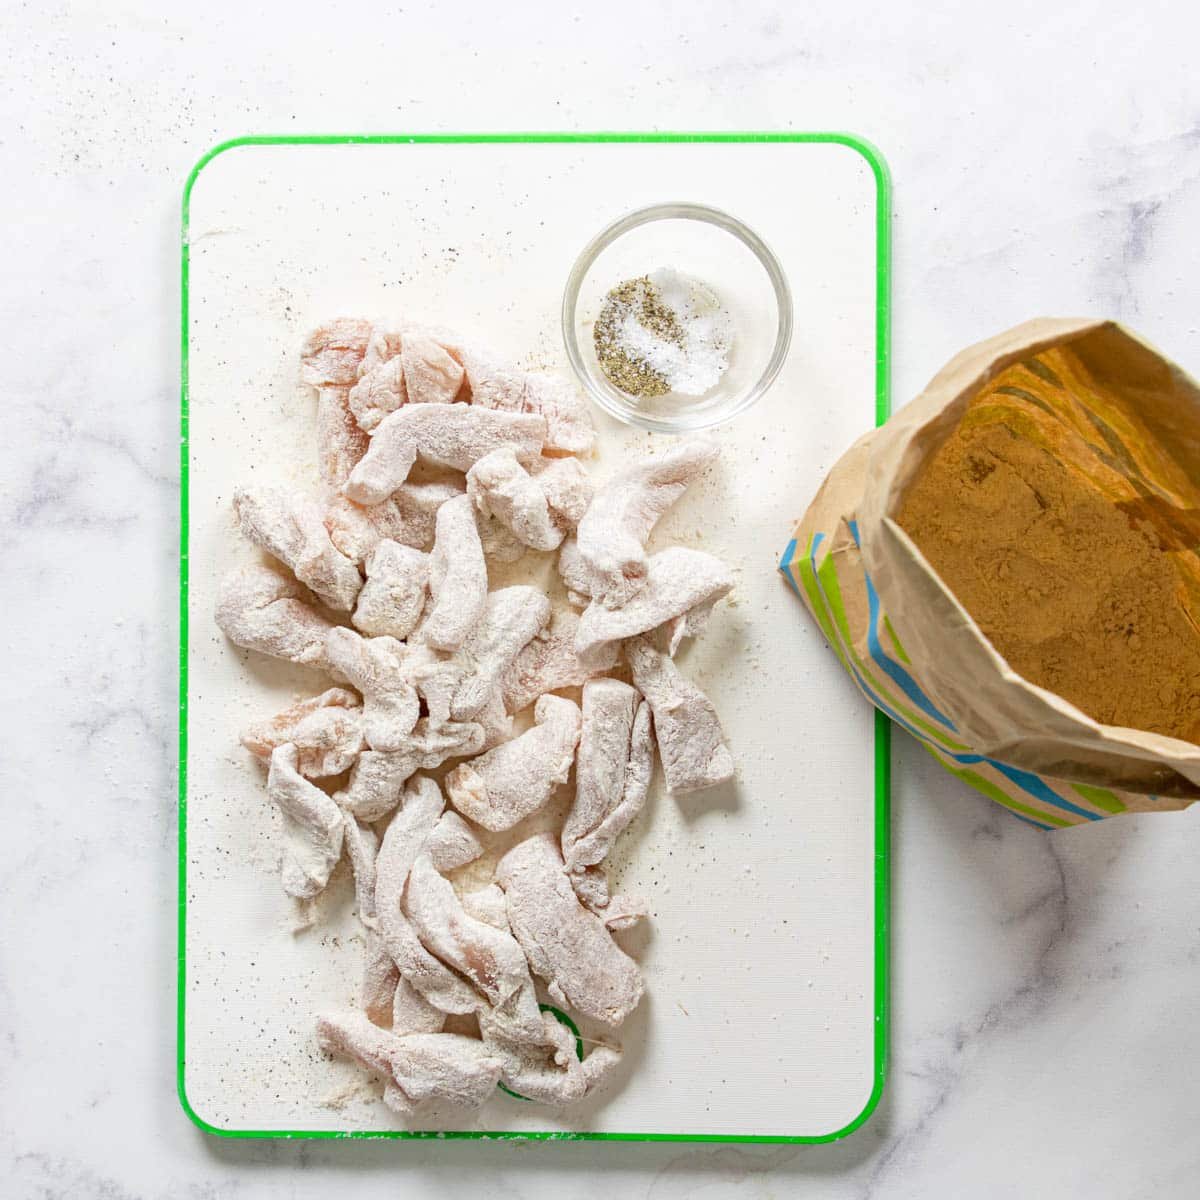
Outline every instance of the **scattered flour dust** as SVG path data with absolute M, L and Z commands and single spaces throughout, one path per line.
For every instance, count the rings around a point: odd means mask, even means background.
M 383 1089 L 378 1081 L 368 1077 L 358 1076 L 335 1085 L 320 1098 L 319 1102 L 322 1106 L 340 1112 L 353 1105 L 379 1100 Z

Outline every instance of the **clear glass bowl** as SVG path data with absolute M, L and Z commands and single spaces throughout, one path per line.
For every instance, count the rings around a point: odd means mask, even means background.
M 767 391 L 786 359 L 792 332 L 792 304 L 788 286 L 778 259 L 763 241 L 742 222 L 720 210 L 693 203 L 665 203 L 633 211 L 602 230 L 581 252 L 568 277 L 562 303 L 562 331 L 568 359 L 586 391 L 604 411 L 624 422 L 658 432 L 676 433 L 703 429 L 728 420 L 747 409 Z M 701 281 L 714 291 L 731 314 L 734 331 L 728 369 L 715 387 L 700 397 L 670 393 L 655 397 L 633 397 L 616 388 L 603 373 L 593 345 L 593 327 L 608 291 L 626 280 L 640 277 L 665 266 Z

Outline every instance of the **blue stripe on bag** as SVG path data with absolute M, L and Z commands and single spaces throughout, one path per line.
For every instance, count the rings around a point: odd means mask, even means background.
M 953 722 L 935 706 L 908 672 L 898 663 L 885 654 L 879 638 L 878 627 L 881 609 L 877 593 L 869 574 L 863 570 L 869 604 L 868 647 L 872 659 L 901 689 L 909 700 L 928 716 L 947 727 L 951 732 L 958 732 Z M 856 520 L 847 523 L 857 547 L 861 548 Z
M 790 587 L 797 596 L 803 599 L 801 592 L 792 575 L 790 568 L 795 556 L 798 541 L 794 538 L 788 542 L 779 564 L 779 569 Z
M 963 765 L 987 764 L 1021 788 L 1029 795 L 1043 803 L 1092 821 L 1101 819 L 1099 815 L 1073 804 L 1056 793 L 1037 775 L 1005 764 L 985 756 L 972 754 L 960 755 L 937 746 L 940 753 Z M 862 691 L 893 721 L 920 741 L 930 745 L 935 744 L 897 713 L 870 687 L 847 654 L 844 660 Z M 827 610 L 833 612 L 817 572 L 816 553 L 824 538 L 823 534 L 818 533 L 813 536 L 809 557 L 817 587 L 824 599 Z M 870 580 L 864 569 L 864 579 Z

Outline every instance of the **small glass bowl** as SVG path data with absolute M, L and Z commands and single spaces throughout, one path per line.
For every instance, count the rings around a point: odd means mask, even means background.
M 676 433 L 703 429 L 728 420 L 750 407 L 771 385 L 785 361 L 792 334 L 792 301 L 778 258 L 754 232 L 730 214 L 702 205 L 682 202 L 655 205 L 631 212 L 606 227 L 581 252 L 568 277 L 562 302 L 562 330 L 567 356 L 583 387 L 604 411 L 624 422 L 657 432 Z M 656 397 L 632 397 L 614 386 L 605 375 L 594 349 L 593 328 L 608 291 L 626 280 L 646 275 L 661 267 L 670 267 L 711 287 L 730 313 L 734 330 L 728 369 L 715 387 L 701 397 L 670 392 Z

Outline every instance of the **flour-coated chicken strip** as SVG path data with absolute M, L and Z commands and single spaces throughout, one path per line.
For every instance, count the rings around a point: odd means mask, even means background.
M 551 604 L 541 589 L 519 585 L 496 590 L 488 595 L 483 615 L 455 659 L 461 678 L 452 696 L 449 715 L 457 721 L 471 720 L 490 702 L 503 677 L 522 650 L 550 622 Z
M 638 1004 L 644 990 L 639 966 L 615 944 L 603 922 L 581 905 L 569 881 L 554 835 L 547 833 L 533 836 L 508 851 L 497 866 L 496 881 L 505 891 L 510 925 L 527 958 L 532 971 L 546 982 L 551 1000 L 612 1027 L 620 1024 Z
M 317 389 L 317 424 L 318 467 L 322 480 L 333 488 L 342 486 L 367 449 L 368 437 L 359 426 L 350 407 L 349 397 L 368 344 L 370 327 L 368 322 L 353 318 L 340 318 L 321 326 L 308 335 L 301 352 L 301 379 Z
M 324 889 L 341 855 L 344 834 L 343 813 L 326 793 L 298 773 L 296 748 L 290 744 L 278 747 L 272 752 L 267 788 L 268 796 L 284 817 L 285 837 L 281 879 L 285 892 L 296 899 L 311 899 Z
M 352 622 L 359 631 L 370 636 L 389 636 L 404 640 L 418 624 L 426 603 L 429 573 L 429 556 L 421 551 L 389 539 L 378 542 L 366 560 L 366 578 L 355 605 Z
M 425 850 L 434 869 L 441 873 L 455 869 L 475 860 L 483 853 L 483 848 L 469 824 L 454 811 L 445 811 L 426 839 Z
M 334 687 L 314 697 L 299 701 L 266 720 L 251 724 L 240 735 L 241 744 L 265 762 L 277 746 L 292 742 L 298 750 L 298 771 L 308 779 L 338 775 L 351 767 L 363 748 L 362 711 L 359 697 L 348 689 Z
M 734 776 L 734 766 L 716 710 L 701 690 L 683 676 L 670 657 L 660 651 L 646 638 L 635 638 L 626 643 L 625 650 L 635 684 L 646 698 L 653 712 L 655 736 L 668 790 L 675 793 L 691 792 L 725 782 Z
M 430 603 L 420 630 L 420 640 L 439 650 L 454 651 L 462 646 L 482 616 L 487 602 L 488 573 L 470 496 L 464 495 L 445 502 L 437 513 L 435 542 L 429 562 Z
M 523 952 L 511 933 L 471 917 L 463 908 L 449 882 L 435 870 L 428 855 L 423 853 L 413 863 L 404 893 L 404 911 L 425 948 L 466 978 L 500 1017 L 513 1038 L 538 1039 L 543 1028 L 533 981 Z
M 518 413 L 537 413 L 547 422 L 546 448 L 554 454 L 585 454 L 594 442 L 595 432 L 586 404 L 570 382 L 558 376 L 540 372 L 527 372 L 503 360 L 484 347 L 458 341 L 446 348 L 464 364 L 472 405 L 483 408 Z
M 527 470 L 510 447 L 501 447 L 476 462 L 467 473 L 467 487 L 478 511 L 501 522 L 525 546 L 544 551 L 556 549 L 590 502 L 591 488 L 586 473 L 575 459 L 540 460 Z
M 361 506 L 343 496 L 334 498 L 325 510 L 324 523 L 335 546 L 356 564 L 362 564 L 381 539 L 387 538 L 418 549 L 426 549 L 434 539 L 437 513 L 443 503 L 464 492 L 464 484 L 455 478 L 421 483 L 405 482 L 387 499 L 374 506 Z
M 322 1048 L 349 1056 L 385 1080 L 384 1103 L 402 1115 L 411 1115 L 423 1102 L 438 1101 L 468 1108 L 479 1108 L 494 1092 L 503 1064 L 479 1040 L 449 1033 L 420 1033 L 400 1034 L 377 1027 L 361 1013 L 349 1010 L 320 1017 L 316 1026 Z
M 558 784 L 567 782 L 580 732 L 580 709 L 572 700 L 547 694 L 539 699 L 535 708 L 535 725 L 522 735 L 454 768 L 444 781 L 451 804 L 468 818 L 492 832 L 505 831 L 546 804 Z
M 596 654 L 585 665 L 576 653 L 574 644 L 579 622 L 579 615 L 568 609 L 560 609 L 553 614 L 551 625 L 526 645 L 503 677 L 501 687 L 505 708 L 512 713 L 520 712 L 547 692 L 583 685 L 587 680 L 614 668 L 619 652 L 619 644 L 613 643 Z
M 436 769 L 450 757 L 468 756 L 481 752 L 485 743 L 484 729 L 476 723 L 447 722 L 436 724 L 422 716 L 396 751 L 382 752 L 364 749 L 353 766 L 347 788 L 337 794 L 337 802 L 365 823 L 381 819 L 393 810 L 402 798 L 404 786 L 417 771 Z
M 599 863 L 606 857 L 615 841 L 637 816 L 645 801 L 652 773 L 653 752 L 649 708 L 634 688 L 615 679 L 596 679 L 585 684 L 582 693 L 582 729 L 577 762 L 575 799 L 563 826 L 561 844 L 567 870 L 574 871 Z
M 555 1033 L 549 1026 L 557 1026 L 557 1041 L 549 1045 L 546 1041 L 534 1044 L 510 1040 L 484 1014 L 479 1019 L 485 1046 L 502 1062 L 501 1079 L 505 1086 L 524 1099 L 560 1108 L 577 1103 L 603 1084 L 621 1060 L 620 1052 L 605 1046 L 594 1046 L 581 1062 L 576 1055 L 573 1036 L 567 1028 L 558 1024 L 550 1013 L 544 1013 L 543 1019 L 547 1026 L 547 1038 Z
M 665 512 L 681 497 L 690 483 L 718 454 L 713 444 L 699 440 L 682 441 L 662 454 L 644 458 L 617 472 L 599 490 L 580 522 L 577 533 L 579 554 L 590 575 L 589 595 L 603 607 L 617 608 L 626 604 L 646 583 L 648 567 L 645 545 L 652 529 Z
M 403 749 L 418 719 L 419 701 L 416 691 L 408 681 L 404 668 L 407 647 L 393 637 L 364 638 L 344 626 L 331 629 L 326 640 L 326 654 L 333 668 L 363 694 L 363 733 L 368 746 L 375 751 L 395 751 Z
M 226 575 L 220 586 L 215 614 L 216 624 L 234 644 L 274 657 L 327 671 L 331 669 L 325 650 L 325 637 L 334 626 L 314 608 L 312 592 L 276 568 L 263 564 L 238 568 Z
M 568 876 L 577 897 L 583 906 L 602 920 L 609 930 L 628 929 L 648 916 L 648 907 L 643 897 L 626 894 L 611 895 L 606 868 L 599 864 L 568 872 Z
M 481 1003 L 480 997 L 468 983 L 445 966 L 423 946 L 404 913 L 402 905 L 405 886 L 413 864 L 423 851 L 425 843 L 442 814 L 445 804 L 439 785 L 427 776 L 419 776 L 407 785 L 403 806 L 395 813 L 384 835 L 376 862 L 376 912 L 380 932 L 400 973 L 425 1000 L 443 1012 L 464 1014 L 477 1011 Z
M 280 488 L 260 486 L 235 489 L 233 504 L 242 534 L 290 568 L 300 582 L 306 585 L 330 607 L 340 611 L 350 611 L 363 583 L 355 564 L 335 547 L 323 522 L 321 507 L 300 493 L 289 493 Z
M 650 557 L 644 584 L 621 608 L 608 608 L 593 599 L 580 618 L 575 644 L 576 653 L 586 662 L 609 643 L 623 640 L 656 628 L 700 606 L 709 605 L 730 592 L 735 584 L 732 574 L 720 560 L 707 553 L 680 546 L 672 546 Z
M 516 413 L 491 411 L 464 404 L 408 404 L 383 419 L 374 431 L 366 454 L 353 471 L 342 491 L 352 500 L 365 505 L 378 504 L 392 494 L 406 479 L 418 457 L 432 464 L 465 471 L 490 452 L 502 446 L 512 446 L 520 459 L 530 461 L 538 456 L 545 439 L 546 425 L 541 417 Z

